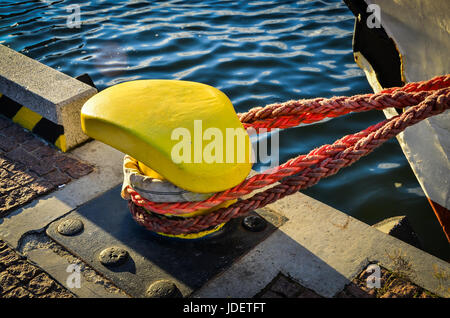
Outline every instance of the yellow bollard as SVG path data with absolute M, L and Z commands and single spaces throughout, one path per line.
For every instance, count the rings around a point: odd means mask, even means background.
M 195 198 L 183 201 L 202 201 L 217 192 L 226 190 L 242 182 L 249 174 L 252 166 L 250 138 L 236 115 L 233 105 L 226 95 L 216 88 L 204 84 L 186 81 L 168 80 L 138 80 L 118 84 L 101 91 L 86 102 L 81 111 L 81 123 L 83 131 L 91 137 L 101 141 L 129 155 L 124 161 L 124 170 L 131 169 L 135 180 L 140 179 L 155 183 L 159 182 L 186 191 Z M 189 239 L 203 237 L 219 230 L 223 223 L 205 231 L 174 236 Z M 231 200 L 210 209 L 200 210 L 178 217 L 191 217 L 208 213 L 223 207 L 227 207 L 236 201 Z M 122 196 L 129 201 L 129 196 L 122 190 Z M 124 186 L 131 181 L 125 175 Z M 134 188 L 141 196 L 145 197 L 138 189 Z M 151 200 L 157 202 L 167 202 Z

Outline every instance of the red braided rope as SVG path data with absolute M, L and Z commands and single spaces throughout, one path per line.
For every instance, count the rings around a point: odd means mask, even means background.
M 130 188 L 128 191 L 135 203 L 157 213 L 164 214 L 180 214 L 189 213 L 199 209 L 207 209 L 225 201 L 234 199 L 250 193 L 260 188 L 267 186 L 276 182 L 283 178 L 299 172 L 307 166 L 318 163 L 313 155 L 314 153 L 309 154 L 296 157 L 277 167 L 269 170 L 262 174 L 257 175 L 250 178 L 238 185 L 225 191 L 217 193 L 212 197 L 204 201 L 199 202 L 165 203 L 156 203 L 143 199 L 137 192 Z M 359 111 L 374 109 L 382 109 L 394 106 L 401 108 L 416 104 L 424 100 L 432 92 L 405 93 L 401 92 L 396 92 L 391 95 L 385 94 L 378 94 L 374 95 L 370 94 L 347 98 L 350 101 L 336 105 L 344 105 L 339 109 L 337 106 L 334 110 L 328 105 L 333 103 L 327 103 L 326 108 L 328 112 L 334 111 L 336 115 L 340 109 L 342 113 L 348 113 L 350 108 L 354 110 L 357 109 L 354 105 L 359 105 L 358 112 Z M 315 153 L 322 150 L 316 149 Z M 311 107 L 308 105 L 301 108 Z M 281 106 L 285 108 L 286 103 Z M 354 101 L 359 100 L 358 104 Z M 319 107 L 323 110 L 325 107 Z
M 207 200 L 199 202 L 165 203 L 155 203 L 141 198 L 137 192 L 128 187 L 128 191 L 131 195 L 130 209 L 135 219 L 149 229 L 153 231 L 175 234 L 195 232 L 227 221 L 233 217 L 237 217 L 277 200 L 287 195 L 315 184 L 322 178 L 336 173 L 339 169 L 348 166 L 409 126 L 421 120 L 440 113 L 449 108 L 449 89 L 442 89 L 432 92 L 428 91 L 444 86 L 450 86 L 449 75 L 435 78 L 429 81 L 421 83 L 411 83 L 405 86 L 406 93 L 397 88 L 386 90 L 379 94 L 362 95 L 357 99 L 353 98 L 348 102 L 343 103 L 341 97 L 335 98 L 340 100 L 339 106 L 345 104 L 343 112 L 348 113 L 348 105 L 360 111 L 390 107 L 406 107 L 408 103 L 419 103 L 402 114 L 382 122 L 356 134 L 345 136 L 331 145 L 325 145 L 314 150 L 308 154 L 299 156 L 268 172 L 251 177 L 236 187 L 216 194 Z M 256 194 L 252 197 L 206 215 L 181 220 L 165 219 L 151 214 L 140 207 L 162 214 L 182 214 L 191 212 L 201 208 L 210 208 L 224 201 L 241 196 L 278 181 L 280 184 L 262 192 Z M 264 115 L 251 115 L 253 119 L 268 118 Z M 355 100 L 363 105 L 359 108 L 354 106 Z M 386 99 L 391 97 L 393 102 L 387 104 Z M 261 110 L 255 111 L 250 110 L 247 114 L 252 112 L 256 114 Z M 415 93 L 414 90 L 424 90 Z
M 164 203 L 157 203 L 145 200 L 137 192 L 130 188 L 127 189 L 134 203 L 147 209 L 160 214 L 183 214 L 192 212 L 201 209 L 207 209 L 215 206 L 225 201 L 235 199 L 261 188 L 277 182 L 286 177 L 297 173 L 309 166 L 318 163 L 318 158 L 316 154 L 320 153 L 328 146 L 326 145 L 314 150 L 307 155 L 301 155 L 279 166 L 247 179 L 240 184 L 234 187 L 216 194 L 204 201 L 196 202 Z M 437 77 L 424 83 L 411 83 L 406 85 L 405 88 L 408 92 L 414 89 L 424 89 L 426 90 L 413 93 L 400 91 L 400 88 L 395 88 L 389 89 L 392 93 L 369 94 L 351 97 L 337 97 L 329 99 L 315 99 L 322 102 L 317 106 L 310 106 L 310 100 L 300 101 L 297 107 L 308 113 L 314 113 L 318 112 L 327 113 L 333 112 L 334 117 L 339 114 L 346 114 L 351 111 L 366 111 L 372 109 L 382 109 L 390 107 L 395 107 L 402 108 L 413 105 L 416 105 L 432 94 L 428 89 L 435 88 L 439 86 L 450 86 L 450 75 Z M 268 114 L 257 110 L 260 108 L 254 108 L 247 113 L 240 116 L 245 122 L 251 122 L 251 119 L 267 118 Z M 279 104 L 279 108 L 268 106 L 272 113 L 279 109 L 291 108 L 292 103 L 288 102 L 289 103 Z M 290 116 L 294 118 L 298 111 L 293 111 Z M 318 111 L 313 110 L 315 107 L 320 108 Z
M 370 110 L 380 110 L 391 107 L 402 108 L 418 104 L 425 96 L 423 95 L 419 97 L 415 93 L 432 91 L 450 86 L 450 75 L 443 75 L 424 82 L 417 82 L 409 83 L 402 87 L 399 87 L 386 89 L 376 94 L 357 95 L 352 97 L 334 97 L 327 99 L 319 98 L 304 100 L 293 100 L 283 103 L 277 103 L 268 105 L 264 107 L 256 107 L 251 109 L 247 112 L 238 114 L 239 119 L 243 123 L 245 127 L 262 128 L 283 128 L 294 127 L 301 123 L 311 123 L 316 122 L 328 117 L 329 118 L 341 116 L 351 112 L 362 112 Z

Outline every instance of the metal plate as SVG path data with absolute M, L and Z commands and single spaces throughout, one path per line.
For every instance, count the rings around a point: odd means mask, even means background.
M 166 279 L 175 283 L 185 298 L 193 292 L 203 286 L 206 282 L 226 269 L 237 259 L 249 251 L 260 242 L 269 236 L 274 230 L 285 222 L 286 218 L 268 209 L 257 209 L 257 214 L 264 218 L 268 223 L 264 230 L 257 232 L 246 230 L 242 225 L 243 218 L 236 218 L 227 223 L 220 231 L 202 239 L 192 240 L 184 240 L 159 236 L 145 229 L 134 221 L 127 207 L 127 202 L 120 197 L 120 185 L 107 192 L 70 213 L 65 217 L 50 224 L 46 233 L 57 242 L 111 280 L 120 288 L 133 297 L 145 297 L 148 286 L 157 280 Z M 121 247 L 129 253 L 129 259 L 124 263 L 115 267 L 105 267 L 99 260 L 100 251 L 113 246 Z M 66 236 L 59 233 L 57 229 L 59 224 L 70 218 L 82 220 L 84 226 L 83 230 L 74 236 Z

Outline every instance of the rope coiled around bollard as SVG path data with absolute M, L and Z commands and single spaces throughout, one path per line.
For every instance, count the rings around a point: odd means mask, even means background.
M 144 199 L 130 187 L 126 190 L 130 193 L 132 199 L 129 203 L 130 210 L 135 220 L 149 230 L 171 234 L 193 233 L 244 215 L 286 196 L 316 184 L 320 179 L 333 175 L 341 169 L 350 165 L 405 129 L 424 119 L 441 113 L 450 108 L 450 75 L 433 78 L 427 82 L 410 83 L 401 88 L 391 88 L 376 94 L 369 94 L 350 97 L 336 97 L 329 99 L 317 99 L 268 105 L 267 109 L 258 107 L 244 114 L 237 114 L 245 125 L 257 128 L 283 128 L 295 126 L 302 122 L 313 122 L 328 117 L 335 117 L 352 112 L 393 107 L 404 108 L 412 106 L 401 114 L 385 120 L 360 132 L 346 136 L 329 145 L 323 145 L 307 154 L 296 157 L 277 167 L 251 177 L 231 189 L 217 193 L 205 201 L 172 203 L 156 203 Z M 223 208 L 205 215 L 189 218 L 166 218 L 161 216 L 168 213 L 181 215 L 200 209 L 213 207 L 224 201 L 241 197 L 276 182 L 280 183 L 247 199 L 238 201 L 227 208 Z

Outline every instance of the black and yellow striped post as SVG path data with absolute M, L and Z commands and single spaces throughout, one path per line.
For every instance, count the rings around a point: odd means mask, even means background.
M 64 127 L 53 122 L 47 119 L 23 105 L 21 105 L 8 97 L 0 93 L 0 113 L 26 129 L 37 135 L 55 146 L 63 152 L 67 151 L 66 138 L 64 134 Z M 96 88 L 90 77 L 86 73 L 75 78 L 95 88 Z
M 50 143 L 55 145 L 58 148 L 64 152 L 67 150 L 64 133 L 64 127 L 54 123 L 35 112 L 5 96 L 0 93 L 0 113 L 26 129 L 39 136 Z

